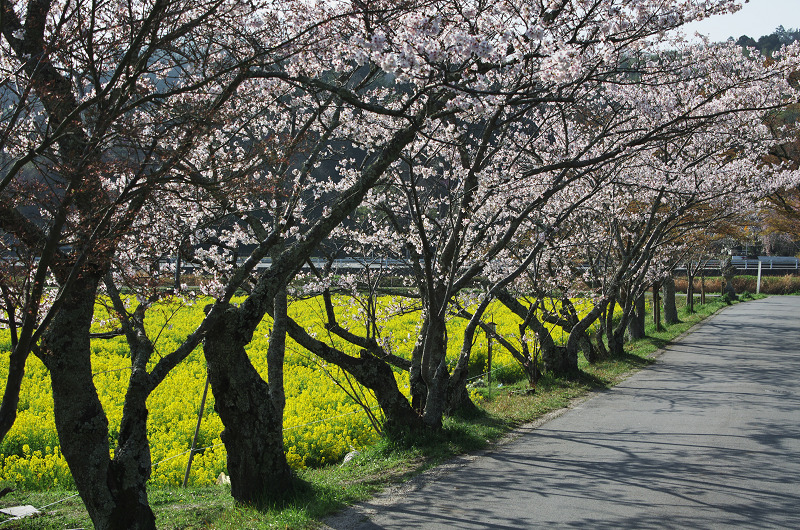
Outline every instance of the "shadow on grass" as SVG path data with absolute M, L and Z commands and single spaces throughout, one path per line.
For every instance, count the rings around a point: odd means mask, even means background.
M 584 371 L 580 371 L 578 375 L 574 380 L 590 389 L 594 390 L 599 389 L 608 388 L 611 382 L 605 379 L 594 374 L 589 373 Z
M 487 446 L 487 438 L 508 429 L 508 422 L 498 418 L 477 407 L 472 406 L 461 409 L 451 415 L 445 417 L 441 429 L 429 428 L 412 431 L 403 431 L 385 439 L 384 451 L 403 450 L 412 450 L 427 459 L 439 460 L 452 457 L 457 454 L 481 449 Z
M 652 336 L 648 336 L 641 342 L 646 343 L 652 344 L 656 349 L 662 349 L 672 343 L 672 341 L 668 339 L 664 339 L 657 337 Z M 632 359 L 624 359 L 627 361 L 632 361 Z M 647 360 L 646 358 L 641 360 Z

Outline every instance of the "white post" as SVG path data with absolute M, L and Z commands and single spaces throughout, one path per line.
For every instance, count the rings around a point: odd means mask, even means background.
M 762 267 L 762 263 L 760 259 L 758 263 L 757 283 L 757 287 L 756 294 L 760 294 L 761 275 Z

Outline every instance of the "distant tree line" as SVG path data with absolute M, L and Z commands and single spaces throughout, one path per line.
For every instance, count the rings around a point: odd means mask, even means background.
M 800 40 L 800 29 L 785 29 L 781 24 L 773 33 L 760 37 L 757 41 L 751 37 L 742 34 L 737 41 L 737 44 L 743 47 L 750 47 L 758 49 L 762 55 L 770 56 L 784 45 L 790 44 L 796 41 Z

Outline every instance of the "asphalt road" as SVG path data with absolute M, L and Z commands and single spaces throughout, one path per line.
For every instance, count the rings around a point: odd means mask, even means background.
M 538 428 L 526 428 L 518 440 L 423 480 L 400 495 L 384 494 L 326 522 L 335 529 L 482 528 L 514 529 L 525 528 L 800 528 L 800 297 L 774 297 L 728 307 L 666 350 L 657 363 L 613 389 L 600 394 Z

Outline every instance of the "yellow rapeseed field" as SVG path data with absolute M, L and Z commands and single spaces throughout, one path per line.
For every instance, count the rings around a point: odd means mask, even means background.
M 372 397 L 337 368 L 329 365 L 288 341 L 285 370 L 286 404 L 284 426 L 285 447 L 290 464 L 295 468 L 323 465 L 340 461 L 346 453 L 373 443 L 378 436 L 361 405 L 353 399 L 353 389 L 380 420 L 380 411 Z M 46 489 L 72 486 L 70 472 L 60 451 L 54 424 L 48 373 L 40 361 L 32 355 L 27 366 L 16 423 L 0 447 L 0 479 L 23 489 Z M 170 374 L 149 398 L 149 432 L 153 465 L 152 483 L 159 485 L 178 485 L 183 479 L 206 378 L 205 363 L 199 347 Z M 130 364 L 129 353 L 124 337 L 92 341 L 92 357 L 95 386 L 108 416 L 112 441 L 119 427 Z M 156 338 L 156 358 L 171 351 L 192 331 L 201 318 L 204 299 L 191 303 L 164 302 L 148 312 L 148 334 Z M 220 437 L 223 426 L 213 407 L 213 393 L 209 392 L 198 443 L 203 449 L 194 457 L 190 484 L 211 484 L 225 468 L 226 456 Z M 381 331 L 394 353 L 408 358 L 417 336 L 419 311 L 408 311 L 409 299 L 385 297 L 380 300 Z M 320 297 L 292 302 L 290 312 L 297 321 L 319 336 L 326 332 L 322 326 L 324 311 Z M 266 355 L 271 321 L 267 318 L 261 323 L 248 350 L 254 366 L 266 380 L 267 371 Z M 521 370 L 507 352 L 496 346 L 494 362 L 496 380 L 513 380 L 522 376 Z M 352 329 L 363 328 L 360 306 L 349 298 L 338 298 L 337 318 Z M 494 305 L 487 317 L 498 323 L 498 331 L 513 341 L 517 335 L 519 321 L 499 305 Z M 454 318 L 449 323 L 449 357 L 455 362 L 466 320 Z M 473 350 L 472 372 L 478 374 L 486 369 L 486 337 L 478 332 Z M 112 329 L 115 323 L 100 299 L 96 306 L 96 331 Z M 0 330 L 0 362 L 6 361 L 10 346 L 8 332 Z M 408 374 L 397 371 L 396 376 L 401 389 L 408 391 Z M 0 364 L 0 392 L 5 382 L 7 364 Z M 356 351 L 339 340 L 332 340 L 337 346 L 352 353 Z M 557 328 L 553 333 L 557 341 L 560 333 Z M 404 312 L 398 316 L 401 304 Z

